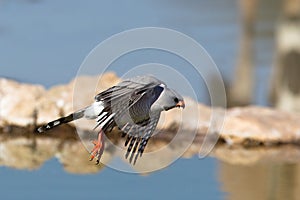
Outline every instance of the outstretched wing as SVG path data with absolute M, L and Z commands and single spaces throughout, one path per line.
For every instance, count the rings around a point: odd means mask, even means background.
M 124 134 L 123 137 L 127 137 L 125 142 L 125 146 L 129 146 L 127 148 L 127 152 L 125 156 L 127 159 L 130 154 L 129 162 L 133 162 L 132 161 L 135 154 L 134 163 L 134 165 L 138 157 L 142 155 L 146 146 L 156 127 L 160 117 L 160 114 L 156 114 L 158 115 L 152 116 L 151 115 L 150 119 L 146 125 L 138 126 L 140 125 L 133 124 L 129 124 L 129 123 L 125 125 L 124 126 L 122 130 Z M 129 133 L 125 134 L 127 130 Z
M 153 82 L 147 84 L 145 83 L 139 83 L 133 82 L 129 80 L 125 80 L 116 86 L 114 86 L 100 93 L 95 96 L 95 101 L 97 102 L 101 101 L 104 105 L 104 109 L 98 114 L 97 122 L 98 121 L 96 128 L 100 125 L 104 131 L 116 125 L 121 129 L 123 124 L 127 123 L 126 119 L 130 121 L 130 117 L 128 117 L 128 111 L 132 106 L 133 108 L 135 104 L 145 93 L 145 91 L 149 91 L 157 85 L 157 83 Z M 120 119 L 123 119 L 124 122 L 121 123 Z M 127 118 L 123 117 L 127 114 Z M 113 118 L 111 117 L 113 114 Z M 106 119 L 110 118 L 110 120 Z M 118 122 L 116 123 L 113 122 Z
M 161 113 L 154 114 L 150 114 L 150 110 L 151 106 L 159 96 L 164 89 L 161 85 L 162 82 L 154 80 L 147 81 L 127 80 L 120 83 L 120 84 L 98 94 L 95 98 L 95 100 L 104 102 L 105 107 L 98 117 L 98 125 L 101 125 L 102 129 L 106 130 L 113 127 L 115 125 L 119 127 L 127 138 L 124 146 L 128 146 L 126 157 L 131 153 L 131 161 L 134 153 L 137 151 L 136 157 L 142 154 L 148 141 L 156 127 Z

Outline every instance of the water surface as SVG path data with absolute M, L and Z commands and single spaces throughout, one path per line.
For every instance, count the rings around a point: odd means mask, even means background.
M 78 68 L 85 57 L 98 43 L 115 34 L 128 29 L 147 26 L 155 26 L 171 28 L 182 32 L 190 36 L 200 43 L 212 57 L 226 80 L 232 80 L 238 49 L 240 33 L 238 3 L 233 0 L 188 1 L 184 3 L 180 1 L 143 1 L 131 0 L 128 5 L 122 1 L 76 1 L 70 0 L 62 1 L 54 0 L 24 1 L 17 1 L 1 0 L 0 8 L 0 76 L 8 77 L 24 82 L 43 84 L 47 88 L 55 85 L 69 82 L 76 74 Z M 85 198 L 108 199 L 223 199 L 281 199 L 285 197 L 289 199 L 297 199 L 299 188 L 298 176 L 300 167 L 295 158 L 290 160 L 246 164 L 236 159 L 234 163 L 226 161 L 221 158 L 209 157 L 201 160 L 195 155 L 190 158 L 181 158 L 167 168 L 145 175 L 123 173 L 109 168 L 96 169 L 93 174 L 85 173 L 79 175 L 66 170 L 78 164 L 70 158 L 67 162 L 61 163 L 58 157 L 50 157 L 43 162 L 38 159 L 42 156 L 37 155 L 30 162 L 37 164 L 35 168 L 25 167 L 16 169 L 14 166 L 1 163 L 0 174 L 0 183 L 1 199 L 81 199 Z M 274 20 L 277 16 L 278 6 L 271 0 L 261 1 L 258 17 L 257 38 L 255 45 L 257 56 L 254 63 L 257 68 L 257 81 L 254 102 L 262 105 L 267 104 L 267 92 L 274 45 L 273 40 Z M 159 52 L 142 52 L 122 58 L 111 66 L 120 75 L 130 67 L 149 62 L 163 63 L 189 69 L 186 63 L 167 55 L 163 55 Z M 241 152 L 240 156 L 246 160 L 255 160 L 257 154 Z M 198 99 L 202 102 L 208 102 L 205 93 Z M 6 155 L 0 145 L 0 152 L 2 157 Z M 113 158 L 112 162 L 123 162 L 117 158 Z M 290 151 L 297 153 L 297 148 Z M 287 155 L 283 153 L 279 157 Z M 16 145 L 16 149 L 21 147 Z

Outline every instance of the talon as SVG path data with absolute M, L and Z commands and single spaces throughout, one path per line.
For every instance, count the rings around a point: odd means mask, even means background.
M 95 156 L 93 155 L 91 155 L 89 161 L 92 161 L 93 160 Z
M 101 136 L 103 136 L 103 132 L 101 129 L 100 132 L 98 134 L 98 139 L 91 142 L 94 144 L 93 150 L 92 148 L 91 152 L 90 161 L 92 161 L 96 156 L 97 158 L 96 164 L 98 165 L 99 163 L 104 150 L 104 138 Z
M 98 143 L 98 141 L 97 140 L 93 140 L 92 142 L 94 145 L 95 147 Z

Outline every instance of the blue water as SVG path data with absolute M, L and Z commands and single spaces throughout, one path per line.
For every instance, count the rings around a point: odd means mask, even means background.
M 52 159 L 44 164 L 41 169 L 30 171 L 21 171 L 2 167 L 0 170 L 0 183 L 1 199 L 29 199 L 33 200 L 38 199 L 50 200 L 55 199 L 84 199 L 88 198 L 95 199 L 118 199 L 122 198 L 127 199 L 197 199 L 201 198 L 210 199 L 222 199 L 225 194 L 220 191 L 216 175 L 217 167 L 216 168 L 217 160 L 208 157 L 204 160 L 200 160 L 196 158 L 191 159 L 180 159 L 167 168 L 148 175 L 142 176 L 134 174 L 119 172 L 109 168 L 105 168 L 100 173 L 87 175 L 77 175 L 65 173 L 56 159 Z
M 196 5 L 198 9 L 191 9 L 191 5 L 178 2 L 162 1 L 143 1 L 131 0 L 126 3 L 122 1 L 100 1 L 92 0 L 87 3 L 83 1 L 74 1 L 70 0 L 64 1 L 52 0 L 38 1 L 34 3 L 28 3 L 21 1 L 4 1 L 0 2 L 0 50 L 1 70 L 0 75 L 13 78 L 22 81 L 42 84 L 48 87 L 56 84 L 67 83 L 73 78 L 86 55 L 98 44 L 114 34 L 133 28 L 149 26 L 165 27 L 180 31 L 196 40 L 208 51 L 223 73 L 229 75 L 228 70 L 234 66 L 236 49 L 238 32 L 237 19 L 237 12 L 231 12 L 236 8 L 235 0 L 222 0 L 222 7 L 215 6 L 218 1 L 214 0 L 209 3 L 205 1 L 191 2 Z M 122 67 L 129 67 L 134 66 L 135 62 L 127 60 L 122 63 Z M 212 15 L 209 9 L 214 9 L 219 15 Z M 165 58 L 166 62 L 172 64 L 172 60 Z M 222 54 L 226 51 L 226 57 Z
M 67 83 L 76 76 L 77 70 L 88 53 L 99 43 L 116 33 L 137 27 L 154 26 L 170 28 L 181 32 L 193 38 L 203 46 L 211 56 L 217 65 L 225 80 L 231 80 L 236 62 L 240 30 L 238 6 L 236 0 L 192 0 L 186 1 L 152 0 L 107 1 L 90 0 L 86 1 L 64 0 L 27 0 L 21 1 L 1 0 L 0 5 L 0 76 L 14 79 L 24 82 L 41 84 L 48 88 L 57 84 Z M 48 161 L 41 169 L 30 171 L 17 170 L 3 167 L 0 168 L 0 183 L 1 199 L 94 199 L 223 199 L 227 195 L 221 191 L 217 175 L 218 161 L 212 158 L 207 158 L 203 160 L 193 158 L 179 160 L 166 169 L 144 176 L 123 173 L 107 168 L 97 174 L 91 175 L 76 175 L 66 173 L 55 159 Z M 270 70 L 273 43 L 270 36 L 263 34 L 273 28 L 271 23 L 271 28 L 259 29 L 259 39 L 256 43 L 257 55 L 256 62 L 258 79 L 255 103 L 265 104 L 268 85 Z M 156 62 L 171 65 L 182 65 L 183 69 L 188 69 L 186 63 L 172 56 L 148 51 L 121 58 L 112 65 L 119 76 L 129 68 L 143 63 Z M 260 12 L 268 16 L 264 23 L 268 24 L 272 14 L 264 10 Z M 204 94 L 198 98 L 203 102 L 207 102 Z M 118 71 L 117 65 L 123 66 Z

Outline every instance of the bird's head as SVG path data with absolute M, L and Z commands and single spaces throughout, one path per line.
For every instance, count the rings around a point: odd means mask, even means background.
M 182 96 L 176 92 L 176 91 L 169 88 L 164 88 L 164 90 L 158 98 L 153 104 L 151 107 L 151 110 L 154 111 L 166 111 L 177 107 L 180 108 L 185 108 L 185 103 Z

